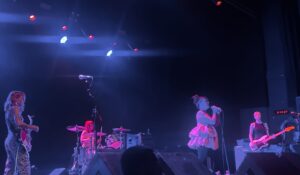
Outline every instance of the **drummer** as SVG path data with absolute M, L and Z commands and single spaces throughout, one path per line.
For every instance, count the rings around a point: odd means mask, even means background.
M 82 147 L 87 149 L 88 150 L 93 150 L 94 142 L 95 139 L 94 138 L 93 131 L 94 133 L 94 122 L 91 120 L 87 120 L 86 122 L 85 120 L 84 130 L 82 131 L 80 139 Z

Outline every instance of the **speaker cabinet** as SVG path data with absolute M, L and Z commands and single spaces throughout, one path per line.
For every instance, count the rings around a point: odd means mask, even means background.
M 248 153 L 246 157 L 240 166 L 236 173 L 238 175 L 295 175 L 300 173 L 300 156 L 296 154 L 287 153 L 283 153 L 283 154 L 279 156 L 274 153 Z
M 84 171 L 84 175 L 122 175 L 121 165 L 120 160 L 121 162 L 121 158 L 122 152 L 103 152 L 101 153 L 97 153 L 91 161 L 88 166 L 85 172 Z
M 155 152 L 164 173 L 164 175 L 211 175 L 208 169 L 200 162 L 198 160 L 195 154 L 190 152 Z M 122 175 L 121 160 L 122 152 L 103 152 L 101 153 L 97 153 L 91 161 L 88 166 L 83 175 Z
M 158 152 L 157 155 L 161 163 L 161 167 L 163 168 L 163 172 L 167 175 L 211 175 L 210 171 L 200 162 L 198 160 L 195 154 L 190 152 Z

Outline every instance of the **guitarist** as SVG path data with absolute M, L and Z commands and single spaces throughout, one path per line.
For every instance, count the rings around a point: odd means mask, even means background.
M 25 92 L 17 91 L 10 92 L 4 105 L 5 116 L 5 120 L 8 132 L 8 134 L 5 140 L 5 148 L 7 155 L 6 163 L 5 166 L 4 175 L 12 175 L 16 174 L 21 175 L 31 175 L 31 169 L 28 150 L 24 147 L 21 141 L 21 131 L 32 130 L 36 132 L 39 132 L 39 127 L 35 125 L 30 125 L 23 122 L 22 112 L 24 111 L 25 101 L 26 97 Z
M 261 112 L 257 111 L 253 113 L 253 114 L 255 121 L 250 124 L 249 135 L 250 143 L 251 143 L 255 140 L 260 139 L 262 136 L 267 135 L 269 136 L 269 129 L 267 123 L 263 123 L 261 119 Z

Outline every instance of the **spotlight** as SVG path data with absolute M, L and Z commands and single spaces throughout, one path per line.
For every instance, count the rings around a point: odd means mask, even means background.
M 62 44 L 64 44 L 68 41 L 68 37 L 67 36 L 63 36 L 60 40 L 61 45 Z
M 140 50 L 138 48 L 134 48 L 133 50 L 134 52 L 138 52 Z
M 32 15 L 29 16 L 29 20 L 32 22 L 34 22 L 36 20 L 36 16 L 32 14 Z
M 220 0 L 219 0 L 216 2 L 216 6 L 221 6 L 222 5 L 222 1 Z
M 218 6 L 218 7 L 222 5 L 223 1 L 222 3 L 222 0 L 213 0 L 211 1 L 215 4 L 214 5 Z
M 109 50 L 106 55 L 108 57 L 109 57 L 113 54 L 113 50 Z
M 96 37 L 95 36 L 91 34 L 87 37 L 91 40 L 92 40 Z
M 68 30 L 68 26 L 64 25 L 61 27 L 62 32 L 63 31 L 67 31 Z

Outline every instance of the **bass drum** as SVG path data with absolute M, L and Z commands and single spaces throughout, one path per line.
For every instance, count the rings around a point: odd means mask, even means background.
M 107 136 L 105 140 L 107 147 L 108 148 L 117 149 L 121 149 L 123 143 L 122 142 L 119 135 L 117 134 L 111 134 Z

